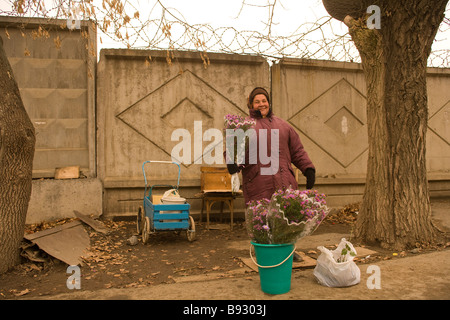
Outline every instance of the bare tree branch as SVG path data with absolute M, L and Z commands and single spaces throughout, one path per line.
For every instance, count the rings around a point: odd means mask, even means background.
M 328 17 L 315 18 L 315 21 L 301 23 L 295 31 L 288 35 L 274 35 L 276 7 L 284 5 L 278 0 L 267 0 L 263 3 L 243 0 L 236 18 L 242 16 L 245 8 L 266 9 L 268 14 L 267 21 L 263 22 L 267 34 L 254 30 L 239 30 L 232 26 L 214 27 L 207 24 L 191 24 L 179 9 L 166 7 L 163 0 L 148 1 L 150 10 L 147 16 L 143 15 L 135 1 L 123 0 L 0 0 L 0 15 L 35 17 L 44 17 L 48 19 L 71 19 L 75 16 L 79 19 L 90 20 L 96 23 L 101 33 L 113 40 L 129 48 L 168 50 L 188 50 L 259 55 L 272 59 L 279 59 L 284 57 L 350 61 L 360 62 L 359 54 L 346 30 L 335 32 L 337 22 Z M 438 67 L 450 67 L 450 48 L 435 49 L 430 56 L 428 65 Z M 437 46 L 448 40 L 450 30 L 449 7 L 436 39 Z

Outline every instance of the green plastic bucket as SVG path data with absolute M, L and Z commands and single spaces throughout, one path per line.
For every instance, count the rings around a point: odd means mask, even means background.
M 294 244 L 262 244 L 251 242 L 255 249 L 256 261 L 253 260 L 258 267 L 260 278 L 261 290 L 266 293 L 271 294 L 281 294 L 289 292 L 291 287 L 291 280 L 293 260 L 293 254 L 295 250 Z

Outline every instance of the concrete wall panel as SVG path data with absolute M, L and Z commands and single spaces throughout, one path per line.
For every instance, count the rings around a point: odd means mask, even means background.
M 129 214 L 132 209 L 137 212 L 138 205 L 142 202 L 143 192 L 139 192 L 140 196 L 131 195 L 127 188 L 144 187 L 142 163 L 147 160 L 171 160 L 172 150 L 182 141 L 179 137 L 172 142 L 172 134 L 179 129 L 187 129 L 190 135 L 191 149 L 191 158 L 182 160 L 181 177 L 182 192 L 184 197 L 191 197 L 200 190 L 200 167 L 207 164 L 202 157 L 202 153 L 212 143 L 217 143 L 222 149 L 221 132 L 226 113 L 247 114 L 246 97 L 255 86 L 269 87 L 269 65 L 265 60 L 259 57 L 219 54 L 207 54 L 211 64 L 205 67 L 199 53 L 177 52 L 169 65 L 165 52 L 130 50 L 102 50 L 98 70 L 97 118 L 98 122 L 98 161 L 99 175 L 105 185 L 105 211 L 108 215 Z M 176 184 L 178 171 L 176 166 L 152 164 L 148 168 L 149 184 Z M 211 141 L 204 141 L 203 134 L 209 129 L 216 129 L 220 134 L 220 139 Z M 214 165 L 225 166 L 221 151 Z M 195 140 L 201 153 L 195 153 Z M 199 205 L 196 201 L 192 200 L 196 211 Z
M 366 88 L 364 75 L 360 64 L 352 63 L 295 59 L 283 59 L 272 67 L 272 89 L 274 110 L 296 128 L 317 170 L 316 187 L 328 195 L 329 203 L 333 205 L 343 205 L 349 202 L 361 201 L 367 166 L 368 142 L 366 107 Z M 450 70 L 446 69 L 429 68 L 427 81 L 429 102 L 429 118 L 427 138 L 427 167 L 432 195 L 450 194 L 450 93 L 447 89 L 450 85 Z M 300 175 L 299 180 L 305 181 Z
M 83 22 L 80 30 L 71 31 L 60 26 L 66 26 L 66 20 L 48 22 L 47 19 L 0 17 L 0 31 L 8 37 L 2 36 L 5 50 L 8 57 L 21 93 L 25 108 L 36 128 L 36 150 L 33 168 L 33 178 L 50 178 L 54 176 L 55 168 L 75 165 L 80 166 L 85 176 L 95 177 L 95 95 L 96 31 L 90 23 Z M 38 36 L 40 26 L 44 30 L 48 31 L 48 35 Z M 56 45 L 58 38 L 61 46 Z
M 0 32 L 2 36 L 4 48 L 14 73 L 25 108 L 36 129 L 36 147 L 33 165 L 33 187 L 26 222 L 33 223 L 70 217 L 74 217 L 73 210 L 77 210 L 85 214 L 102 215 L 102 182 L 96 178 L 95 155 L 95 76 L 96 60 L 96 31 L 90 23 L 82 22 L 80 30 L 70 31 L 61 27 L 66 25 L 66 21 L 50 21 L 44 19 L 7 17 L 1 16 L 0 21 Z M 66 166 L 79 166 L 82 173 L 90 179 L 53 180 L 55 169 Z M 47 36 L 37 37 L 39 27 L 48 31 Z M 61 42 L 59 48 L 56 44 L 58 38 Z

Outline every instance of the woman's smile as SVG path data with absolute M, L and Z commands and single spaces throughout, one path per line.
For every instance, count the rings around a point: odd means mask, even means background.
M 259 110 L 262 116 L 262 117 L 266 117 L 268 115 L 269 111 L 269 104 L 264 94 L 259 94 L 255 96 L 253 102 L 253 109 L 258 110 Z

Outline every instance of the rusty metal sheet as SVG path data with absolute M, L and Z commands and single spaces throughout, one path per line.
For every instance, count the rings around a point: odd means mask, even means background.
M 48 254 L 70 265 L 76 265 L 80 264 L 82 255 L 83 256 L 90 246 L 90 238 L 81 221 L 74 221 L 63 225 L 24 236 L 24 238 L 38 245 L 40 249 L 44 251 Z

